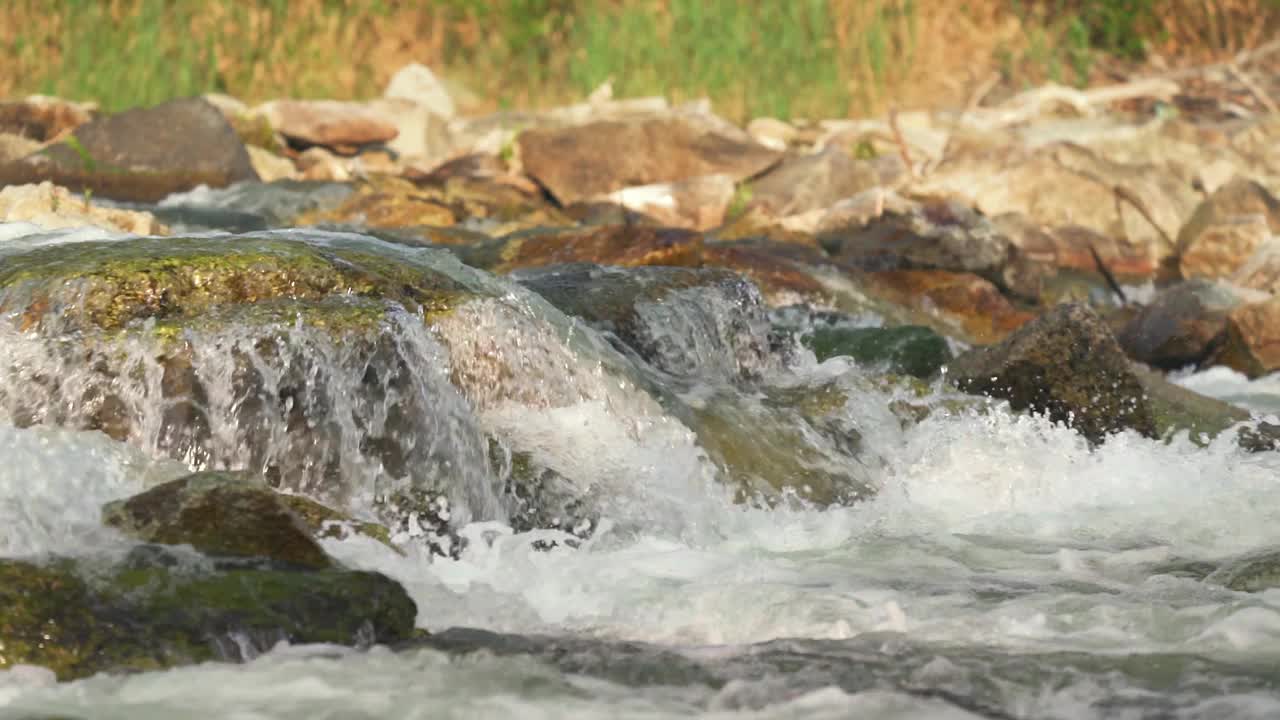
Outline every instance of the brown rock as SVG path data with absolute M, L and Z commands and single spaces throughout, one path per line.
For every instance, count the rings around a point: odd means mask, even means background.
M 76 103 L 50 97 L 35 96 L 19 101 L 0 102 L 0 133 L 14 134 L 39 142 L 48 142 L 56 139 L 93 119 L 94 106 L 90 104 Z
M 1189 216 L 1199 199 L 1191 186 L 1160 165 L 1114 162 L 1080 145 L 1056 143 L 1033 149 L 1018 146 L 982 147 L 957 151 L 920 186 L 920 191 L 967 198 L 982 212 L 992 217 L 1006 213 L 1019 213 L 1039 227 L 1083 226 L 1105 237 L 1121 238 L 1133 248 L 1122 253 L 1145 258 L 1146 275 L 1150 275 L 1163 259 L 1175 252 L 1171 241 L 1184 219 Z M 1133 206 L 1140 203 L 1145 213 Z
M 1076 271 L 1100 276 L 1093 253 L 1095 251 L 1112 274 L 1122 281 L 1148 279 L 1157 269 L 1148 247 L 1130 242 L 1125 238 L 1105 235 L 1089 228 L 1077 225 L 1046 227 L 1034 223 L 1021 214 L 1007 213 L 991 220 L 1005 234 L 1027 262 L 1051 273 L 1064 270 Z
M 1221 351 L 1213 358 L 1217 363 L 1234 369 L 1252 378 L 1261 376 L 1280 369 L 1280 297 L 1274 297 L 1265 301 L 1241 305 L 1232 310 L 1228 316 L 1225 337 Z
M 362 183 L 337 207 L 304 215 L 297 219 L 298 224 L 335 223 L 349 223 L 365 225 L 375 228 L 405 228 L 423 226 L 449 226 L 456 222 L 455 214 L 448 204 L 436 193 L 422 189 L 410 181 L 389 177 L 378 177 Z
M 1223 186 L 1202 202 L 1181 230 L 1177 239 L 1179 275 L 1184 278 L 1199 277 L 1216 278 L 1229 276 L 1239 270 L 1269 235 L 1280 233 L 1280 201 L 1258 183 L 1237 178 Z
M 14 162 L 0 166 L 0 185 L 50 181 L 62 186 L 91 190 L 95 196 L 153 203 L 174 192 L 185 191 L 202 184 L 219 188 L 238 181 L 258 179 L 244 145 L 218 109 L 199 98 L 169 101 L 151 108 L 130 110 L 81 125 L 69 139 Z
M 745 276 L 757 285 L 769 305 L 786 305 L 801 301 L 821 301 L 827 290 L 813 274 L 811 268 L 826 264 L 828 260 L 824 254 L 815 247 L 780 242 L 756 241 L 708 243 L 701 248 L 698 262 L 704 267 L 718 267 L 730 269 Z
M 103 510 L 103 522 L 145 542 L 176 545 L 187 544 L 206 554 L 220 556 L 271 558 L 310 568 L 320 569 L 333 567 L 334 563 L 319 546 L 304 523 L 274 491 L 245 474 L 210 472 L 195 474 L 163 484 L 127 499 L 108 504 Z
M 1014 410 L 1028 409 L 1046 414 L 1051 420 L 1068 424 L 1096 444 L 1112 433 L 1129 428 L 1151 438 L 1157 435 L 1154 417 L 1146 401 L 1143 386 L 1105 322 L 1085 305 L 1063 304 L 1027 324 L 996 346 L 971 350 L 949 365 L 949 376 L 962 390 L 1008 400 Z
M 549 190 L 562 205 L 605 195 L 627 187 L 678 181 L 700 176 L 720 174 L 727 175 L 736 181 L 756 175 L 776 162 L 781 154 L 755 143 L 715 131 L 682 117 L 669 116 L 629 121 L 605 121 L 558 129 L 531 129 L 520 134 L 517 143 L 524 170 Z
M 277 100 L 260 105 L 253 113 L 264 115 L 276 130 L 291 140 L 305 144 L 327 146 L 357 146 L 391 141 L 397 137 L 397 129 L 395 124 L 361 103 L 326 100 Z
M 895 270 L 868 273 L 868 292 L 895 303 L 926 312 L 944 323 L 951 332 L 970 342 L 984 344 L 998 341 L 1033 318 L 1033 314 L 1016 309 L 993 284 L 973 274 L 933 270 Z
M 1201 363 L 1222 342 L 1226 328 L 1228 311 L 1243 302 L 1237 293 L 1228 288 L 1209 281 L 1196 279 L 1185 282 L 1163 291 L 1124 326 L 1116 338 L 1131 358 L 1155 367 L 1170 370 Z
M 1269 238 L 1259 244 L 1248 259 L 1230 278 L 1231 283 L 1241 288 L 1260 291 L 1272 294 L 1280 294 L 1280 238 Z
M 593 262 L 605 265 L 637 266 L 646 265 L 697 266 L 703 237 L 695 232 L 679 229 L 625 226 L 606 226 L 595 228 L 572 228 L 561 230 L 541 230 L 518 232 L 503 239 L 494 255 L 487 258 L 467 258 L 469 262 L 501 274 L 519 268 L 529 268 L 570 262 Z

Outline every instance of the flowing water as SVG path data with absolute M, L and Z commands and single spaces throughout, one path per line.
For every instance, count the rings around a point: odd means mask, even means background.
M 1125 433 L 1093 450 L 1072 431 L 995 407 L 957 408 L 942 395 L 928 418 L 905 426 L 887 408 L 895 397 L 841 357 L 819 364 L 795 349 L 743 371 L 737 339 L 707 335 L 731 324 L 652 310 L 641 315 L 695 338 L 665 345 L 688 354 L 649 366 L 610 337 L 564 316 L 513 282 L 465 269 L 438 250 L 416 250 L 404 260 L 431 264 L 476 289 L 477 299 L 430 323 L 393 308 L 365 343 L 337 343 L 299 322 L 271 325 L 277 352 L 262 352 L 262 328 L 232 315 L 185 332 L 188 374 L 203 388 L 201 433 L 181 439 L 166 431 L 177 402 L 145 330 L 94 340 L 99 364 L 112 361 L 122 424 L 111 435 L 84 429 L 94 373 L 83 352 L 39 334 L 0 321 L 0 556 L 107 555 L 130 542 L 98 523 L 99 506 L 196 467 L 251 467 L 359 513 L 387 519 L 386 489 L 424 489 L 448 503 L 452 555 L 407 537 L 403 555 L 365 537 L 323 541 L 327 551 L 349 566 L 382 571 L 406 586 L 432 639 L 409 649 L 282 646 L 243 665 L 215 664 L 62 683 L 32 666 L 0 673 L 0 717 L 139 718 L 729 717 L 756 718 L 1270 718 L 1280 716 L 1280 589 L 1246 594 L 1203 582 L 1198 565 L 1280 543 L 1280 454 L 1244 454 L 1227 435 L 1201 448 L 1183 436 L 1161 443 Z M 756 467 L 710 447 L 733 445 L 697 422 L 710 414 L 766 453 L 792 434 L 814 472 L 877 490 L 870 499 L 822 508 L 787 495 L 768 502 L 738 502 Z M 528 529 L 485 445 L 492 437 L 556 472 L 555 493 L 590 524 Z M 1269 412 L 1280 409 L 1280 385 L 1213 371 L 1178 378 L 1185 385 Z M 105 240 L 94 231 L 39 233 L 29 226 L 0 225 L 0 266 L 44 246 Z M 843 395 L 827 425 L 814 425 L 770 399 L 835 386 Z M 296 411 L 332 419 L 305 447 L 277 420 Z M 291 232 L 255 236 L 331 245 L 350 242 L 392 253 L 376 241 L 338 234 Z M 397 438 L 396 464 L 368 449 L 371 436 Z M 830 421 L 859 437 L 855 447 L 833 442 Z M 384 372 L 373 386 L 352 379 L 372 366 Z M 698 302 L 686 312 L 729 313 L 714 302 Z

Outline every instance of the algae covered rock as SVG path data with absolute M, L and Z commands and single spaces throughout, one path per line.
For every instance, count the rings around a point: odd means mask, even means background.
M 300 520 L 275 492 L 243 473 L 208 472 L 195 474 L 157 486 L 135 496 L 108 504 L 103 510 L 103 522 L 145 542 L 174 545 L 188 544 L 204 554 L 213 556 L 260 557 L 317 569 L 332 567 L 334 563 L 323 551 Z
M 1250 552 L 1228 560 L 1205 578 L 1205 582 L 1223 586 L 1241 592 L 1259 592 L 1280 587 L 1280 548 L 1271 547 Z
M 49 180 L 71 188 L 87 188 L 100 197 L 153 203 L 170 194 L 199 186 L 222 187 L 238 181 L 258 179 L 245 146 L 220 111 L 202 98 L 173 100 L 151 108 L 129 110 L 80 125 L 68 139 L 0 168 L 0 184 L 21 184 Z
M 90 569 L 68 559 L 38 564 L 20 560 L 0 559 L 0 671 L 18 664 L 40 665 L 52 669 L 62 681 L 102 672 L 151 670 L 212 660 L 245 661 L 283 641 L 363 646 L 407 640 L 412 634 L 417 608 L 401 586 L 380 574 L 342 570 L 302 571 L 261 563 L 197 563 L 155 547 L 142 546 L 122 563 L 109 569 Z
M 1155 420 L 1141 384 L 1107 325 L 1090 307 L 1076 304 L 1062 304 L 1021 328 L 996 346 L 974 349 L 960 356 L 949 366 L 950 378 L 961 390 L 1008 400 L 1014 410 L 1029 409 L 1046 414 L 1052 421 L 1069 424 L 1092 442 L 1101 442 L 1109 434 L 1129 429 L 1151 438 L 1157 435 Z
M 932 376 L 953 357 L 945 339 L 929 328 L 920 326 L 876 327 L 848 327 L 819 325 L 801 337 L 801 342 L 813 352 L 819 362 L 838 356 L 847 356 L 862 364 L 883 367 L 891 372 L 925 378 Z

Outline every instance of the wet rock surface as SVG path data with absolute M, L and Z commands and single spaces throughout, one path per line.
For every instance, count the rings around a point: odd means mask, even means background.
M 172 545 L 189 545 L 207 556 L 265 558 L 312 569 L 326 569 L 334 565 L 287 503 L 260 480 L 256 482 L 248 474 L 202 473 L 166 483 L 124 500 L 109 504 L 103 509 L 103 522 L 145 542 Z
M 965 353 L 949 365 L 949 378 L 962 390 L 1008 400 L 1014 409 L 1031 409 L 1076 429 L 1092 442 L 1100 442 L 1110 434 L 1128 429 L 1150 437 L 1156 436 L 1156 424 L 1142 387 L 1123 352 L 1107 325 L 1089 307 L 1064 303 L 1021 328 L 999 344 Z
M 0 559 L 0 626 L 5 632 L 0 652 L 0 670 L 26 663 L 52 669 L 62 681 L 99 673 L 151 670 L 215 660 L 244 662 L 281 642 L 324 642 L 361 647 L 410 639 L 417 611 L 413 601 L 398 584 L 377 573 L 342 570 L 301 571 L 261 561 L 207 562 L 153 546 L 140 546 L 112 568 L 91 568 L 70 560 L 51 559 L 38 564 L 22 560 Z

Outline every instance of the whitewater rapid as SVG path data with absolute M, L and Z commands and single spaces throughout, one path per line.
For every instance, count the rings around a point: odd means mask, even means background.
M 791 502 L 768 508 L 734 503 L 730 492 L 710 478 L 688 436 L 662 426 L 640 435 L 625 431 L 605 402 L 579 402 L 505 419 L 561 464 L 616 477 L 597 533 L 575 547 L 534 543 L 568 537 L 550 530 L 516 533 L 499 521 L 474 522 L 461 530 L 470 542 L 456 560 L 435 556 L 410 543 L 403 555 L 364 537 L 322 541 L 327 552 L 351 567 L 382 571 L 404 585 L 419 607 L 418 625 L 448 639 L 451 627 L 596 643 L 575 651 L 455 653 L 442 645 L 403 651 L 283 646 L 242 666 L 216 664 L 59 684 L 36 667 L 0 672 L 0 717 L 151 718 L 669 718 L 673 717 L 818 718 L 1263 718 L 1280 716 L 1280 590 L 1241 594 L 1176 572 L 1176 568 L 1280 543 L 1280 453 L 1245 454 L 1227 433 L 1202 449 L 1183 436 L 1164 443 L 1125 433 L 1092 450 L 1075 432 L 995 406 L 951 412 L 943 408 L 906 430 L 888 420 L 864 433 L 878 460 L 868 467 L 882 491 L 869 502 L 823 510 Z M 110 554 L 131 544 L 98 521 L 100 505 L 186 471 L 184 466 L 94 433 L 0 424 L 0 557 Z M 1252 380 L 1213 370 L 1177 376 L 1189 388 L 1240 402 L 1265 415 L 1280 408 L 1280 379 Z M 804 383 L 858 377 L 863 371 L 838 357 L 820 365 L 802 357 L 777 383 Z M 636 666 L 613 667 L 624 656 L 621 643 L 638 643 Z M 512 408 L 495 405 L 484 419 L 499 426 Z M 706 673 L 670 671 L 673 656 Z M 887 395 L 865 399 L 883 407 Z

